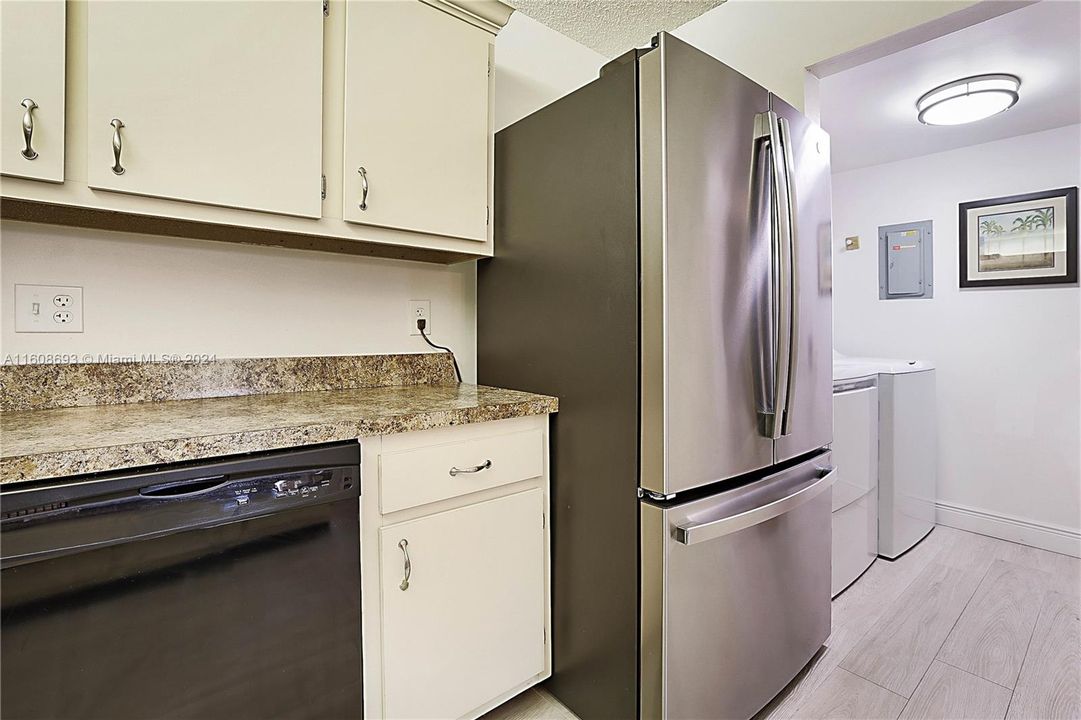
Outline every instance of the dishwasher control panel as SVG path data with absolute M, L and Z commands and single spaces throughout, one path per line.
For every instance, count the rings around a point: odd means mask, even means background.
M 329 488 L 334 475 L 333 470 L 321 470 L 314 472 L 304 472 L 283 477 L 275 481 L 273 485 L 273 492 L 275 497 L 304 495 L 317 492 L 320 488 Z
M 238 513 L 244 514 L 266 512 L 271 508 L 282 509 L 283 505 L 291 506 L 312 501 L 324 501 L 351 492 L 358 481 L 356 467 L 324 467 L 280 473 L 255 477 L 238 478 L 219 490 Z

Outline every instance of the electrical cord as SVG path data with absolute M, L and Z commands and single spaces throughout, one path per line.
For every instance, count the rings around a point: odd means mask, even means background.
M 459 383 L 462 383 L 462 376 L 454 354 L 450 348 L 438 345 L 432 342 L 425 332 L 426 324 L 426 320 L 422 318 L 417 320 L 417 327 L 422 337 L 428 345 L 436 349 L 446 352 L 450 354 L 457 379 Z

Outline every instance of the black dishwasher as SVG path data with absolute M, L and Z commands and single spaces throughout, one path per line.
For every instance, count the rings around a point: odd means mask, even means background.
M 68 480 L 0 492 L 0 616 L 0 714 L 5 720 L 98 718 L 111 720 L 161 718 L 260 720 L 272 718 L 361 718 L 362 680 L 359 531 L 359 446 L 355 443 L 254 455 L 219 462 L 168 467 L 147 472 Z

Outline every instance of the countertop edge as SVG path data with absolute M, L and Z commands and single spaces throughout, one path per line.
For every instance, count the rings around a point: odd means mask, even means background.
M 82 475 L 110 472 L 256 452 L 335 442 L 521 417 L 558 413 L 558 398 L 533 394 L 529 399 L 502 403 L 490 403 L 473 407 L 423 411 L 338 422 L 315 423 L 192 437 L 182 437 L 142 442 L 11 456 L 0 458 L 0 486 Z

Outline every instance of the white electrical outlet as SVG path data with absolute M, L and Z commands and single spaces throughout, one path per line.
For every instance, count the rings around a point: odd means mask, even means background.
M 430 300 L 410 300 L 408 304 L 409 312 L 410 334 L 416 336 L 421 334 L 417 326 L 417 321 L 422 319 L 426 321 L 425 334 L 430 335 L 432 331 L 431 312 L 431 304 Z
M 83 333 L 83 287 L 15 284 L 15 331 L 29 333 Z

